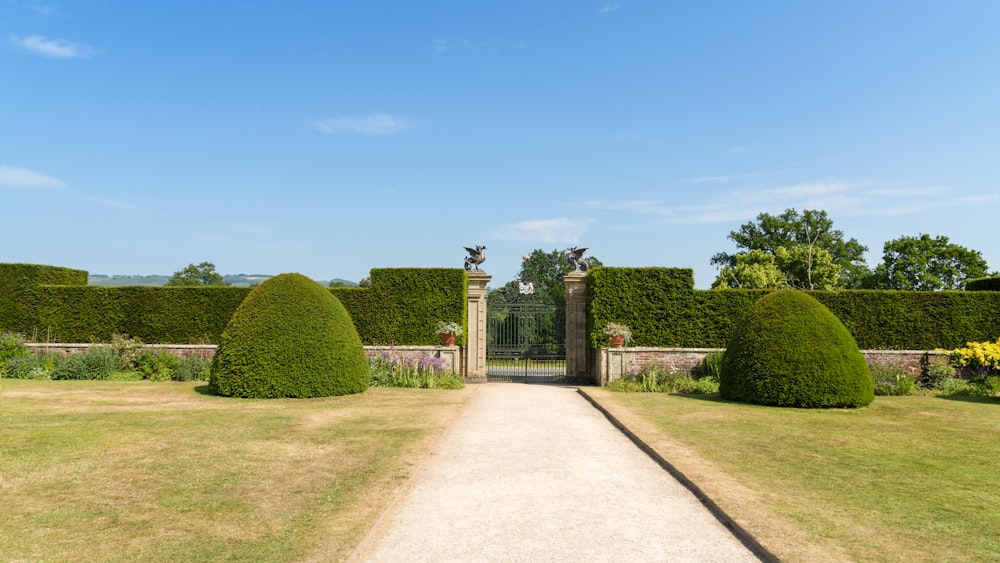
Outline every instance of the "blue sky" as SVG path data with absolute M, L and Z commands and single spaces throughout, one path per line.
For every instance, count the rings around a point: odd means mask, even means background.
M 486 245 L 493 287 L 512 279 L 530 250 L 583 246 L 608 265 L 693 267 L 698 287 L 708 288 L 718 271 L 708 262 L 715 252 L 736 250 L 726 235 L 761 212 L 778 213 L 787 208 L 826 210 L 837 228 L 869 247 L 869 266 L 878 264 L 885 241 L 927 233 L 982 252 L 992 271 L 1000 268 L 1000 1 L 562 1 L 446 2 L 88 1 L 0 0 L 0 233 L 5 241 L 0 261 L 64 265 L 104 274 L 169 274 L 191 263 L 211 260 L 222 274 L 300 272 L 316 279 L 362 279 L 372 267 L 462 267 L 465 246 Z

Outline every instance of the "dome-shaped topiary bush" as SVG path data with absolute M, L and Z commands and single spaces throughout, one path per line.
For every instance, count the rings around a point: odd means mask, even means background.
M 869 368 L 853 337 L 839 319 L 816 299 L 800 291 L 786 290 L 771 293 L 758 300 L 749 310 L 735 329 L 723 357 L 720 375 L 720 394 L 725 399 L 765 405 L 812 408 L 837 407 L 858 407 L 870 404 L 874 397 L 873 383 Z
M 317 397 L 351 394 L 364 391 L 369 385 L 369 365 L 359 337 L 348 313 L 328 289 L 300 274 L 283 274 L 267 280 L 250 292 L 234 313 L 222 335 L 212 366 L 209 384 L 211 391 L 220 395 L 252 398 Z

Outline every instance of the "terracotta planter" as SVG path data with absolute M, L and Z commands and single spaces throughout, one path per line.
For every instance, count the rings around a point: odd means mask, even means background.
M 613 348 L 623 348 L 625 338 L 624 335 L 610 335 L 609 338 L 610 346 Z
M 442 346 L 454 346 L 458 335 L 446 333 L 439 333 L 441 338 Z

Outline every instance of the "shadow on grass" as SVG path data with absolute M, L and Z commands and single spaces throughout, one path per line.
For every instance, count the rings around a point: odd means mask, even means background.
M 215 396 L 215 394 L 211 392 L 208 384 L 204 384 L 206 385 L 201 385 L 194 387 L 194 391 L 202 395 L 211 396 Z
M 680 393 L 669 393 L 673 396 L 683 398 L 717 403 L 734 404 L 738 404 L 738 403 L 724 399 L 723 400 L 718 393 L 710 394 Z
M 989 397 L 965 395 L 938 395 L 937 398 L 947 400 L 970 403 L 989 404 L 993 404 L 1000 405 L 1000 397 Z

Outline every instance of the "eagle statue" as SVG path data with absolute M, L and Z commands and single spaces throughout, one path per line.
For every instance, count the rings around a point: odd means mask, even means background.
M 483 263 L 486 259 L 486 255 L 485 253 L 486 247 L 478 244 L 475 248 L 465 247 L 465 250 L 470 254 L 465 259 L 465 265 L 464 263 L 465 270 L 470 271 L 474 268 L 476 271 L 480 270 L 479 265 Z
M 567 249 L 568 253 L 568 257 L 567 258 L 570 265 L 574 268 L 573 271 L 585 271 L 589 268 L 589 264 L 587 260 L 583 258 L 583 254 L 589 249 L 585 248 L 578 248 L 574 246 Z

